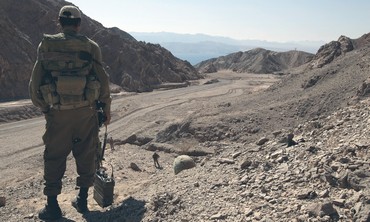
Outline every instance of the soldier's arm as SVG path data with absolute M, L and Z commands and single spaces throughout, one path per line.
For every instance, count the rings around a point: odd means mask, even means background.
M 38 48 L 37 53 L 38 57 L 37 60 L 34 65 L 31 76 L 29 84 L 29 92 L 32 103 L 36 106 L 40 108 L 44 113 L 49 111 L 49 106 L 44 100 L 40 91 L 40 87 L 42 83 L 43 76 L 45 75 L 45 72 L 39 59 L 39 55 L 41 51 L 43 46 L 41 42 Z
M 99 100 L 104 103 L 106 104 L 104 108 L 104 112 L 110 117 L 110 112 L 111 100 L 109 85 L 109 76 L 104 69 L 102 65 L 102 56 L 100 48 L 95 42 L 92 42 L 92 47 L 93 67 L 93 71 L 96 75 L 101 85 L 101 88 Z

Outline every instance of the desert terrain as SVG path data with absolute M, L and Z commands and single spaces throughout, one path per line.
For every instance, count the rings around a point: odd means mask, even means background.
M 130 34 L 117 28 L 109 28 L 83 14 L 82 32 L 101 45 L 105 68 L 110 76 L 111 90 L 113 94 L 112 121 L 108 128 L 108 137 L 113 142 L 108 144 L 105 157 L 107 166 L 112 165 L 116 183 L 113 205 L 103 209 L 94 202 L 90 188 L 89 204 L 90 212 L 84 215 L 77 213 L 69 204 L 77 192 L 75 185 L 75 165 L 72 157 L 68 157 L 68 168 L 63 180 L 63 193 L 58 197 L 64 216 L 60 221 L 181 222 L 223 221 L 227 222 L 262 221 L 353 221 L 357 222 L 370 221 L 370 126 L 370 77 L 370 33 L 354 39 L 342 35 L 336 40 L 321 46 L 315 55 L 297 51 L 278 53 L 260 48 L 211 59 L 193 67 L 190 63 L 175 57 L 171 52 L 159 45 L 135 40 Z M 36 58 L 36 49 L 44 33 L 56 33 L 55 17 L 61 6 L 68 3 L 63 0 L 28 0 L 16 5 L 13 0 L 0 0 L 0 23 L 4 31 L 0 33 L 0 102 L 0 167 L 2 174 L 0 182 L 0 221 L 39 221 L 36 214 L 46 202 L 43 193 L 43 146 L 41 138 L 44 132 L 45 121 L 40 111 L 30 103 L 28 95 L 29 76 Z M 187 155 L 195 166 L 175 174 L 173 163 L 179 155 Z M 155 167 L 152 155 L 158 153 L 161 167 Z M 105 131 L 102 127 L 100 134 L 101 139 Z
M 89 214 L 80 215 L 71 207 L 70 202 L 76 194 L 74 162 L 72 156 L 68 160 L 68 168 L 63 180 L 63 192 L 58 197 L 64 216 L 60 221 L 125 221 L 129 222 L 194 221 L 368 221 L 369 214 L 369 132 L 370 113 L 368 109 L 369 100 L 347 99 L 344 105 L 334 102 L 327 104 L 306 95 L 306 102 L 301 95 L 302 89 L 296 82 L 312 78 L 306 75 L 296 75 L 303 70 L 297 70 L 286 76 L 243 73 L 235 73 L 228 71 L 209 74 L 204 79 L 192 81 L 189 87 L 167 90 L 158 90 L 148 93 L 131 93 L 115 94 L 112 106 L 112 122 L 108 128 L 108 138 L 112 136 L 114 147 L 106 146 L 106 164 L 112 164 L 116 183 L 114 191 L 115 196 L 113 205 L 102 210 L 93 199 L 92 188 L 89 192 Z M 0 196 L 6 197 L 6 205 L 0 208 L 0 221 L 38 221 L 37 213 L 44 205 L 42 170 L 42 158 L 43 148 L 41 137 L 44 131 L 44 117 L 22 117 L 23 109 L 31 110 L 28 100 L 2 104 L 0 110 L 4 119 L 11 107 L 12 120 L 0 124 L 1 160 L 2 179 L 0 183 Z M 196 167 L 175 174 L 173 164 L 176 156 L 187 154 L 194 160 Z M 333 79 L 323 89 L 317 88 L 309 94 L 316 98 L 329 90 L 333 93 Z M 294 134 L 295 146 L 287 147 L 287 134 Z M 156 168 L 152 158 L 154 151 L 159 154 L 160 168 Z M 349 95 L 355 95 L 356 89 L 347 90 Z M 19 119 L 28 118 L 14 121 L 14 115 Z M 311 108 L 310 101 L 316 105 Z M 341 74 L 340 79 L 345 79 Z

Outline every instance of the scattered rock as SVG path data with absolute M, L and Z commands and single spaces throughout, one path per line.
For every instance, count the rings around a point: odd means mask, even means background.
M 334 218 L 338 219 L 339 217 L 338 213 L 335 209 L 331 203 L 315 203 L 310 206 L 309 207 L 308 211 L 309 215 L 317 217 L 330 216 L 333 220 Z
M 210 219 L 213 220 L 221 220 L 226 218 L 226 216 L 221 213 L 217 213 L 217 214 L 211 216 Z
M 345 199 L 336 199 L 332 201 L 334 205 L 338 206 L 339 207 L 344 207 L 345 203 Z
M 142 171 L 138 166 L 138 165 L 132 162 L 130 163 L 130 167 L 132 170 L 141 172 Z
M 299 144 L 297 142 L 293 140 L 294 136 L 294 134 L 293 133 L 289 133 L 287 137 L 287 145 L 288 147 L 293 146 Z
M 252 165 L 252 161 L 250 160 L 247 160 L 243 161 L 243 162 L 240 167 L 242 169 L 246 169 Z
M 303 189 L 305 190 L 301 190 L 297 195 L 297 198 L 300 199 L 313 199 L 317 197 L 317 196 L 316 192 L 310 189 Z
M 268 143 L 269 139 L 265 137 L 264 137 L 260 139 L 255 143 L 258 145 L 264 145 L 267 141 Z
M 225 158 L 222 158 L 218 159 L 218 162 L 222 164 L 233 164 L 236 162 L 234 160 Z

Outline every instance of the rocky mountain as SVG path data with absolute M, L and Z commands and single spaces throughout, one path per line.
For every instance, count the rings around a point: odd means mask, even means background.
M 319 68 L 324 66 L 328 64 L 334 60 L 334 59 L 351 51 L 357 49 L 362 48 L 368 45 L 370 41 L 370 34 L 368 33 L 369 34 L 364 34 L 364 35 L 357 39 L 351 39 L 345 36 L 341 35 L 337 41 L 331 41 L 331 42 L 320 47 L 317 53 L 313 59 L 310 63 L 309 67 L 312 68 Z
M 260 48 L 256 48 L 248 51 L 233 53 L 228 55 L 219 57 L 204 61 L 194 66 L 199 70 L 200 73 L 210 73 L 215 72 L 219 70 L 231 70 L 237 72 L 260 73 L 272 73 L 291 68 L 297 67 L 308 62 L 313 58 L 314 54 L 299 51 L 276 52 Z
M 201 77 L 197 71 L 187 62 L 174 57 L 170 52 L 161 46 L 137 41 L 129 34 L 117 28 L 105 28 L 98 22 L 83 14 L 81 32 L 95 41 L 101 46 L 103 57 L 104 66 L 110 75 L 110 81 L 128 91 L 150 91 L 154 86 L 169 82 L 178 83 L 193 79 L 197 79 Z M 43 33 L 51 34 L 59 32 L 56 19 L 60 8 L 69 3 L 63 0 L 17 0 L 17 5 L 11 0 L 2 0 L 0 3 L 0 26 L 1 30 L 0 37 L 0 100 L 9 100 L 23 98 L 28 98 L 28 83 L 33 64 L 36 58 L 36 50 L 38 45 L 42 38 Z

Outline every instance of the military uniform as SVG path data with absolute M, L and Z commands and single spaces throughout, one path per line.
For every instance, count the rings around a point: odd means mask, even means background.
M 99 46 L 92 40 L 82 35 L 78 34 L 75 28 L 67 26 L 63 28 L 63 32 L 53 35 L 45 35 L 38 47 L 38 56 L 33 69 L 29 87 L 31 99 L 34 105 L 38 107 L 45 113 L 46 123 L 46 129 L 43 139 L 45 145 L 44 156 L 44 175 L 45 183 L 44 194 L 48 196 L 55 196 L 61 193 L 62 185 L 62 178 L 65 172 L 67 156 L 72 152 L 76 162 L 78 176 L 77 181 L 77 186 L 87 188 L 93 185 L 94 174 L 96 169 L 96 149 L 98 145 L 98 133 L 99 129 L 95 103 L 98 100 L 105 104 L 104 109 L 105 113 L 110 113 L 111 98 L 109 88 L 109 78 L 102 66 L 102 56 Z M 76 10 L 74 6 L 69 6 L 68 10 Z

